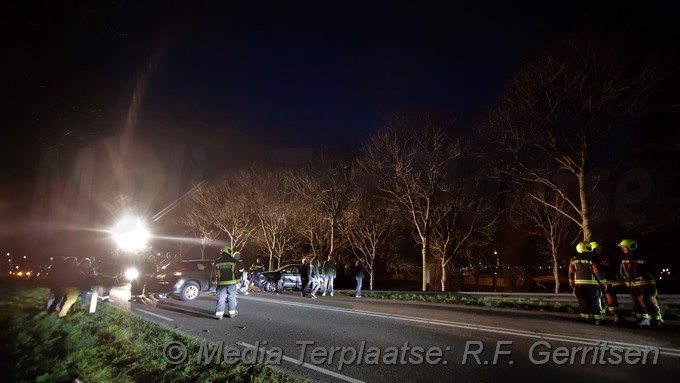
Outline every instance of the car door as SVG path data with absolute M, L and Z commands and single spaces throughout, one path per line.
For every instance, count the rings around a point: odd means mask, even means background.
M 300 282 L 299 265 L 291 265 L 284 268 L 281 273 L 281 279 L 283 283 L 283 287 L 290 288 L 300 288 Z
M 204 292 L 210 290 L 210 280 L 213 263 L 212 261 L 202 261 L 196 263 L 195 278 L 200 283 L 201 291 Z

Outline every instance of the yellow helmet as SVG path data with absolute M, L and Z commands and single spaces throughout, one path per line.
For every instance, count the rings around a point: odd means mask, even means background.
M 593 248 L 590 242 L 580 242 L 576 247 L 577 252 L 580 253 L 588 252 L 592 252 Z
M 623 239 L 618 245 L 618 247 L 625 247 L 632 251 L 636 250 L 638 246 L 636 242 L 637 241 L 635 241 L 631 239 Z

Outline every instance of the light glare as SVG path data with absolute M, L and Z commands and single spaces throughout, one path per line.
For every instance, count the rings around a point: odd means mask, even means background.
M 120 249 L 130 251 L 138 250 L 146 247 L 150 234 L 148 230 L 140 219 L 128 217 L 120 221 L 113 230 L 113 236 Z

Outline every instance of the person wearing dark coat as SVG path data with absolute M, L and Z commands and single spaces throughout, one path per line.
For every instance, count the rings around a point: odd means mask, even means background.
M 58 315 L 60 317 L 65 317 L 74 303 L 75 303 L 80 295 L 80 286 L 86 283 L 91 282 L 79 271 L 78 264 L 76 257 L 67 257 L 64 262 L 64 266 L 61 283 L 64 288 L 65 295 L 66 297 Z
M 64 265 L 65 261 L 63 257 L 55 257 L 49 268 L 47 278 L 47 283 L 50 290 L 50 296 L 47 303 L 47 311 L 50 312 L 60 312 L 64 299 L 64 288 L 62 284 Z

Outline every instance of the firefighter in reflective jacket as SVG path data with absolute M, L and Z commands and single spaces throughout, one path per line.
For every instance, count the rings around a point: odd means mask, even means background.
M 589 253 L 593 250 L 590 242 L 580 242 L 576 248 L 578 254 L 570 260 L 569 271 L 569 282 L 578 301 L 581 320 L 594 324 L 599 325 L 603 315 L 601 302 L 602 290 L 606 290 L 607 286 L 595 263 Z
M 215 318 L 221 320 L 225 313 L 225 294 L 227 303 L 228 315 L 231 319 L 238 315 L 236 298 L 237 292 L 237 284 L 243 271 L 243 267 L 238 258 L 240 254 L 236 252 L 229 246 L 225 246 L 222 250 L 221 255 L 214 263 L 211 276 L 211 285 L 216 286 L 217 301 L 215 311 Z
M 647 326 L 660 327 L 662 322 L 661 312 L 656 298 L 657 292 L 655 281 L 655 276 L 651 273 L 651 268 L 646 257 L 640 256 L 634 252 L 638 247 L 636 241 L 629 239 L 623 239 L 618 245 L 621 249 L 623 253 L 623 257 L 620 268 L 620 273 L 623 278 L 631 296 L 632 302 L 638 325 L 643 326 Z
M 620 257 L 616 257 L 616 254 L 611 254 L 611 252 L 603 253 L 602 248 L 597 242 L 591 242 L 592 251 L 596 254 L 595 258 L 598 259 L 599 270 L 604 279 L 603 282 L 606 282 L 607 287 L 603 292 L 606 304 L 606 309 L 613 317 L 614 322 L 618 323 L 625 320 L 620 309 L 613 283 L 618 279 L 619 273 Z
M 266 270 L 266 266 L 262 263 L 260 258 L 257 258 L 255 263 L 252 264 L 249 270 L 251 275 L 251 281 L 260 289 L 262 289 L 262 277 L 261 273 Z

